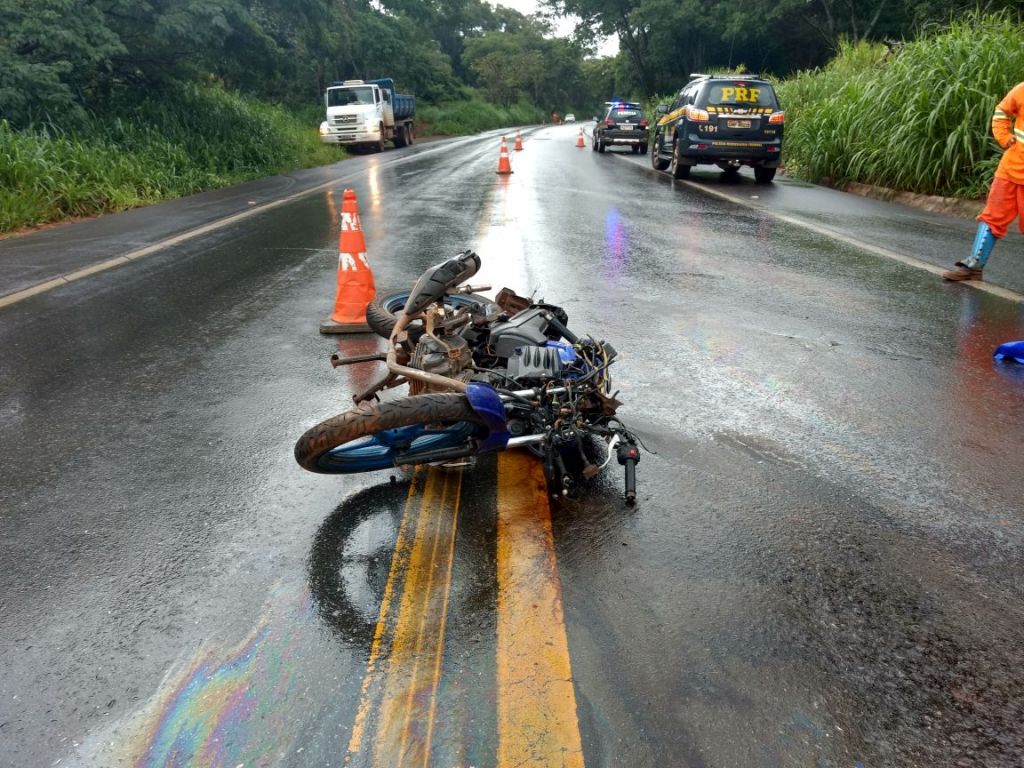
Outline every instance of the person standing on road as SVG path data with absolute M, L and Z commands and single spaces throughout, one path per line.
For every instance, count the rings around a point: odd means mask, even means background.
M 985 208 L 978 217 L 979 225 L 970 255 L 961 261 L 956 261 L 954 269 L 943 273 L 943 278 L 951 281 L 982 280 L 982 272 L 997 240 L 1004 237 L 1011 222 L 1020 215 L 1019 226 L 1024 233 L 1024 82 L 1016 85 L 997 105 L 991 123 L 992 134 L 1004 151 L 990 188 Z

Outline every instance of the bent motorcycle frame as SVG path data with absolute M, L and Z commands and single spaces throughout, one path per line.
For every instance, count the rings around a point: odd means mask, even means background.
M 396 457 L 395 462 L 397 466 L 448 460 L 486 453 L 540 444 L 545 441 L 546 435 L 538 434 L 513 437 L 508 434 L 505 416 L 504 404 L 512 400 L 537 396 L 536 390 L 522 390 L 502 395 L 489 385 L 475 382 L 469 384 L 466 393 L 471 405 L 481 418 L 489 431 L 485 437 L 473 440 L 471 444 L 459 448 L 441 449 L 431 452 L 419 452 L 414 458 Z M 553 388 L 547 391 L 556 394 L 567 391 L 563 388 Z
M 433 387 L 464 393 L 473 409 L 489 432 L 485 437 L 474 440 L 471 445 L 452 449 L 441 449 L 429 454 L 418 454 L 415 459 L 404 461 L 400 457 L 396 460 L 397 464 L 419 463 L 456 458 L 541 443 L 546 439 L 544 434 L 511 437 L 507 429 L 505 403 L 515 399 L 537 398 L 538 394 L 535 390 L 525 390 L 502 394 L 488 384 L 480 382 L 466 382 L 403 365 L 398 362 L 398 346 L 407 340 L 406 328 L 414 320 L 423 318 L 426 329 L 424 335 L 440 342 L 434 334 L 432 316 L 422 310 L 411 313 L 404 311 L 400 314 L 389 339 L 389 348 L 385 359 L 390 376 L 418 381 Z M 564 392 L 566 388 L 554 388 L 547 391 L 553 394 Z

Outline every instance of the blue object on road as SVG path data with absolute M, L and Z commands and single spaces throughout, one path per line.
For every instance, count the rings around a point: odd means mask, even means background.
M 1019 363 L 1024 364 L 1024 341 L 1016 341 L 1014 342 L 1008 342 L 1001 345 L 997 348 L 994 354 L 994 359 L 999 361 L 1006 360 Z

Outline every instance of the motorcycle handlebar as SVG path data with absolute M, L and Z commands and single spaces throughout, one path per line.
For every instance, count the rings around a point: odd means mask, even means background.
M 635 467 L 639 460 L 639 452 L 635 444 L 629 438 L 618 444 L 617 451 L 617 458 L 619 463 L 625 467 L 625 492 L 624 497 L 627 504 L 630 505 L 634 504 L 636 499 L 636 482 Z
M 635 504 L 636 498 L 636 478 L 635 471 L 636 461 L 632 459 L 627 459 L 625 463 L 625 492 L 624 497 L 627 504 L 631 505 Z

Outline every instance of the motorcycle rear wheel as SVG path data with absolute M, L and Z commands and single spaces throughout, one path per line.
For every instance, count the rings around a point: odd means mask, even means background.
M 389 338 L 397 320 L 397 316 L 402 312 L 409 297 L 409 291 L 383 295 L 377 295 L 368 305 L 366 311 L 367 323 L 374 332 L 385 338 Z M 494 301 L 487 297 L 476 294 L 456 294 L 446 296 L 444 300 L 445 306 L 454 309 L 466 308 L 478 304 L 494 305 Z M 417 342 L 423 331 L 422 327 L 415 325 L 409 327 L 409 337 Z
M 294 448 L 296 461 L 304 468 L 312 472 L 328 474 L 348 474 L 372 471 L 394 467 L 398 458 L 415 460 L 416 456 L 443 449 L 457 448 L 467 445 L 472 438 L 485 435 L 487 431 L 465 395 L 457 393 L 430 393 L 376 403 L 366 402 L 351 410 L 328 419 L 313 427 L 300 437 Z

